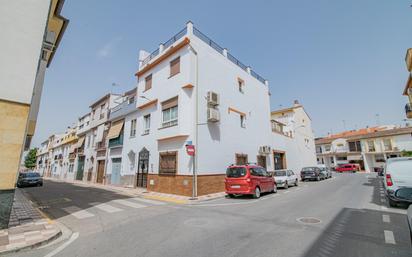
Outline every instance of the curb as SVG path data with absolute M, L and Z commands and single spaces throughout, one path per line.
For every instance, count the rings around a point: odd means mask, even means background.
M 9 250 L 1 251 L 0 250 L 0 254 L 7 254 L 19 252 L 24 250 L 36 248 L 49 243 L 60 237 L 62 234 L 62 232 L 59 228 L 59 232 L 47 239 L 33 244 L 18 248 Z

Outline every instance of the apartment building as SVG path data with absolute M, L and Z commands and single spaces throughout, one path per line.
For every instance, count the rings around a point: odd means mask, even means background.
M 407 118 L 410 119 L 412 118 L 412 71 L 412 48 L 409 48 L 406 53 L 405 59 L 407 71 L 409 72 L 407 81 L 404 89 L 403 94 L 404 95 L 408 97 L 408 102 L 405 106 L 405 113 Z
M 383 167 L 387 159 L 401 156 L 403 151 L 412 151 L 412 127 L 398 127 L 393 125 L 389 125 L 344 132 L 339 134 L 333 135 L 326 137 L 316 139 L 316 150 L 318 163 L 324 164 L 330 167 L 334 167 L 340 164 L 351 163 L 355 163 L 359 164 L 361 168 L 367 172 L 372 172 L 377 168 Z
M 76 174 L 76 179 L 90 182 L 103 183 L 106 163 L 106 146 L 104 136 L 107 132 L 109 127 L 108 119 L 109 115 L 109 110 L 116 106 L 122 99 L 121 95 L 108 93 L 90 105 L 91 112 L 78 119 L 78 124 L 77 135 L 79 138 L 76 148 L 76 155 L 77 165 L 75 166 Z
M 303 106 L 296 99 L 291 107 L 273 111 L 271 113 L 271 120 L 273 136 L 272 142 L 273 150 L 274 166 L 275 170 L 280 169 L 291 169 L 296 172 L 298 172 L 304 167 L 316 165 L 315 144 L 314 135 L 312 127 L 312 122 L 310 117 Z
M 75 153 L 75 147 L 78 139 L 76 133 L 76 128 L 70 128 L 63 134 L 59 135 L 55 135 L 51 148 L 51 154 L 48 156 L 51 157 L 48 161 L 50 164 L 50 170 L 48 173 L 50 177 L 72 181 L 74 179 Z
M 0 149 L 8 149 L 0 151 L 0 173 L 1 177 L 0 184 L 0 229 L 5 228 L 8 224 L 17 174 L 19 168 L 22 151 L 29 148 L 32 137 L 35 131 L 36 123 L 46 68 L 50 65 L 69 21 L 60 15 L 64 1 L 60 0 L 28 1 L 17 0 L 15 1 L 1 1 L 0 6 L 0 24 L 2 35 L 0 46 L 3 54 L 0 60 L 0 118 L 2 122 L 0 128 Z

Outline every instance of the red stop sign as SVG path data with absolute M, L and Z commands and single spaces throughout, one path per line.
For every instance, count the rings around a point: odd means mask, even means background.
M 189 156 L 194 156 L 195 154 L 195 146 L 193 145 L 186 145 L 186 151 Z

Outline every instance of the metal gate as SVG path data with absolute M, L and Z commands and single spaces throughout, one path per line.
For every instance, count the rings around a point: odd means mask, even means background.
M 79 155 L 78 162 L 78 166 L 76 176 L 76 180 L 83 180 L 84 165 L 85 161 L 85 157 L 84 156 L 80 157 Z
M 149 167 L 149 151 L 145 148 L 143 148 L 139 153 L 138 163 L 137 176 L 137 187 L 142 187 L 146 188 L 147 186 L 147 176 Z

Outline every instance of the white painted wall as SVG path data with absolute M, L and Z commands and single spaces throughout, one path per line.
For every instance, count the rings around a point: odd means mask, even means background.
M 0 40 L 0 48 L 2 52 L 2 56 L 0 60 L 0 99 L 29 104 L 31 103 L 34 86 L 39 63 L 44 33 L 46 28 L 50 2 L 50 0 L 38 1 L 13 0 L 15 1 L 0 1 L 0 25 L 2 36 L 2 40 Z

